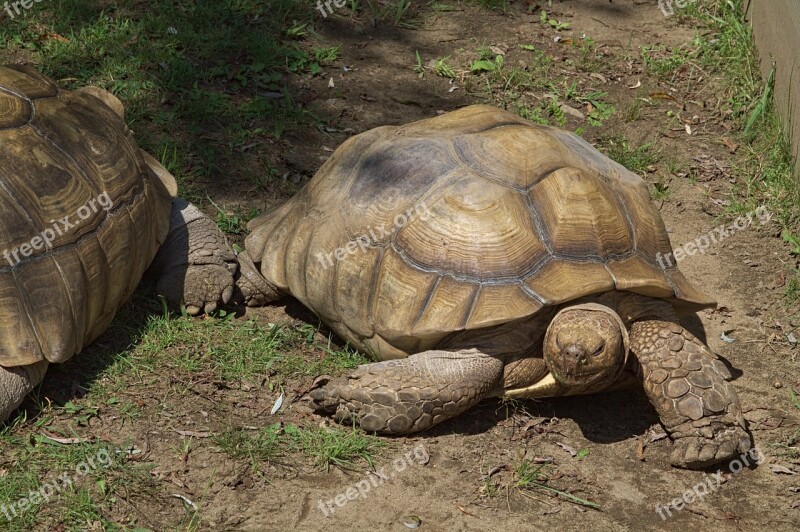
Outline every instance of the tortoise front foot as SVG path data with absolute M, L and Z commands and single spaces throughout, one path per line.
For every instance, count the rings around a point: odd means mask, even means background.
M 160 249 L 151 268 L 157 277 L 157 293 L 165 297 L 174 308 L 183 303 L 189 315 L 214 312 L 219 305 L 229 303 L 234 292 L 234 277 L 237 271 L 237 260 L 224 235 L 213 221 L 202 213 L 197 207 L 183 200 L 173 200 L 170 230 L 168 237 Z
M 472 349 L 457 352 L 427 351 L 404 359 L 387 361 L 361 366 L 345 378 L 335 379 L 321 388 L 312 391 L 310 395 L 318 412 L 331 415 L 339 422 L 348 423 L 354 422 L 364 430 L 386 434 L 400 434 L 424 430 L 464 412 L 482 399 L 491 395 L 498 390 L 503 368 L 500 360 Z
M 234 295 L 235 301 L 245 304 L 250 307 L 263 306 L 279 299 L 284 295 L 277 287 L 273 285 L 264 278 L 250 257 L 246 250 L 238 254 L 237 258 L 239 267 L 238 273 L 236 277 L 236 285 Z
M 663 425 L 674 442 L 671 458 L 673 466 L 698 469 L 737 457 L 751 449 L 751 441 L 736 393 L 728 381 L 731 377 L 729 371 L 703 343 L 679 325 L 670 322 L 653 320 L 634 323 L 631 330 L 631 351 L 638 357 L 645 391 L 660 417 Z

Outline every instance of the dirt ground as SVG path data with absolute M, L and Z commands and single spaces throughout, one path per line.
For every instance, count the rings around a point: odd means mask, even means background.
M 202 507 L 199 530 L 406 530 L 420 523 L 419 530 L 756 530 L 797 530 L 800 526 L 800 455 L 792 444 L 800 418 L 789 397 L 789 387 L 800 388 L 797 346 L 787 340 L 799 322 L 782 301 L 787 265 L 796 265 L 778 236 L 776 223 L 757 223 L 732 232 L 718 244 L 679 263 L 687 278 L 719 301 L 719 307 L 686 323 L 729 363 L 757 448 L 765 459 L 738 472 L 736 463 L 707 471 L 678 470 L 669 465 L 670 440 L 661 438 L 657 416 L 641 392 L 629 392 L 508 404 L 489 399 L 459 418 L 412 437 L 392 439 L 393 447 L 374 463 L 393 478 L 381 482 L 365 468 L 356 471 L 272 462 L 263 478 L 252 475 L 248 464 L 226 457 L 201 437 L 189 440 L 175 430 L 206 432 L 231 425 L 260 426 L 278 421 L 326 423 L 309 412 L 302 400 L 292 401 L 276 417 L 268 414 L 277 394 L 263 390 L 222 389 L 214 383 L 193 382 L 192 390 L 166 406 L 160 404 L 158 388 L 176 384 L 170 377 L 131 386 L 128 392 L 148 413 L 132 420 L 96 419 L 91 431 L 112 442 L 135 441 L 145 451 L 142 460 L 157 465 L 152 476 L 164 485 L 160 496 L 132 495 L 142 525 L 161 530 L 175 525 L 184 513 L 182 501 L 163 494 L 182 493 Z M 657 199 L 674 247 L 693 241 L 723 223 L 718 217 L 733 185 L 725 166 L 707 162 L 734 158 L 721 138 L 729 135 L 724 122 L 714 116 L 715 97 L 702 78 L 681 81 L 677 90 L 645 73 L 639 53 L 640 46 L 690 44 L 697 30 L 662 15 L 654 0 L 554 0 L 550 15 L 569 22 L 569 32 L 542 25 L 537 10 L 527 15 L 527 3 L 513 1 L 509 14 L 460 4 L 449 10 L 422 9 L 420 27 L 405 29 L 364 18 L 319 17 L 317 28 L 323 40 L 340 45 L 340 57 L 319 76 L 295 76 L 292 88 L 296 101 L 317 105 L 329 124 L 327 130 L 294 130 L 268 148 L 278 159 L 280 168 L 302 185 L 347 137 L 381 125 L 407 123 L 472 103 L 501 103 L 505 95 L 496 88 L 484 94 L 475 76 L 439 77 L 428 68 L 423 78 L 414 70 L 416 51 L 427 68 L 431 59 L 449 57 L 450 64 L 468 67 L 480 45 L 503 49 L 506 64 L 535 70 L 537 59 L 519 45 L 532 45 L 553 59 L 552 70 L 583 88 L 607 92 L 618 113 L 598 127 L 569 114 L 565 128 L 585 127 L 584 137 L 595 143 L 619 135 L 634 145 L 656 142 L 661 152 L 698 166 L 692 179 L 669 171 L 663 159 L 644 174 L 647 180 L 669 191 Z M 519 490 L 511 487 L 517 465 L 524 459 L 547 463 L 548 486 L 600 505 L 593 510 L 544 490 Z M 279 202 L 286 193 L 259 194 L 209 184 L 208 194 L 221 205 L 260 208 Z M 245 313 L 260 323 L 317 323 L 294 301 L 285 301 L 280 305 Z M 575 53 L 560 40 L 591 37 L 605 61 L 591 72 L 574 67 Z M 707 495 L 664 519 L 656 510 L 701 483 L 712 483 Z M 336 496 L 365 480 L 370 482 L 366 495 L 337 507 Z M 691 132 L 664 119 L 669 110 L 692 117 Z M 51 371 L 50 379 L 68 380 L 70 364 Z M 312 378 L 291 381 L 297 393 L 310 386 Z M 641 102 L 636 120 L 618 119 Z M 649 105 L 658 95 L 666 93 L 674 97 Z M 107 336 L 100 342 L 111 346 L 115 339 Z
M 327 516 L 317 507 L 367 476 L 334 471 L 330 475 L 297 473 L 295 477 L 248 490 L 212 489 L 207 501 L 210 526 L 234 526 L 249 530 L 291 528 L 300 530 L 405 529 L 404 516 L 419 516 L 424 530 L 614 530 L 757 529 L 793 530 L 800 525 L 796 476 L 774 472 L 770 465 L 792 466 L 778 445 L 796 432 L 798 417 L 787 397 L 787 387 L 798 386 L 797 351 L 784 337 L 797 325 L 786 316 L 780 304 L 782 264 L 790 262 L 770 223 L 734 233 L 707 253 L 686 258 L 680 265 L 687 277 L 719 300 L 720 308 L 699 314 L 710 346 L 731 364 L 757 447 L 766 457 L 762 464 L 732 475 L 724 465 L 725 482 L 709 495 L 664 520 L 655 510 L 709 477 L 709 473 L 673 469 L 668 464 L 669 440 L 661 440 L 646 447 L 643 460 L 637 456 L 637 443 L 658 428 L 657 418 L 641 394 L 627 393 L 526 403 L 516 412 L 496 401 L 488 401 L 460 418 L 421 435 L 402 439 L 403 453 L 422 445 L 431 458 L 426 465 L 414 464 L 390 480 Z M 332 69 L 328 78 L 310 80 L 298 89 L 324 101 L 340 128 L 359 132 L 383 124 L 401 124 L 476 101 L 460 90 L 449 92 L 447 82 L 440 78 L 419 80 L 409 69 L 416 50 L 423 58 L 468 55 L 477 42 L 514 47 L 535 42 L 551 49 L 554 32 L 544 30 L 535 16 L 510 16 L 467 8 L 428 17 L 422 31 L 378 27 L 349 20 L 331 20 L 321 25 L 324 38 L 342 44 L 342 61 L 353 70 Z M 616 0 L 612 3 L 585 0 L 555 3 L 554 10 L 566 14 L 574 35 L 586 34 L 624 63 L 628 51 L 647 45 L 678 45 L 693 38 L 694 30 L 667 20 L 652 2 Z M 717 228 L 718 201 L 730 187 L 723 177 L 713 176 L 693 184 L 684 179 L 671 182 L 672 193 L 660 208 L 675 247 Z M 487 497 L 482 478 L 494 469 L 506 467 L 520 457 L 552 457 L 561 476 L 555 483 L 578 496 L 600 504 L 598 512 L 540 493 L 530 498 L 505 490 L 495 497 Z M 718 124 L 702 122 L 694 136 L 666 131 L 664 144 L 690 158 L 712 154 L 724 159 L 727 150 L 713 139 L 726 133 Z M 307 176 L 342 139 L 319 139 L 318 143 L 291 138 L 292 150 L 284 155 L 288 164 Z M 609 81 L 601 89 L 627 98 L 642 77 L 635 64 L 627 69 L 602 72 Z M 662 125 L 658 112 L 615 130 L 637 143 L 647 142 Z M 584 459 L 573 458 L 559 444 L 590 451 Z M 201 469 L 191 471 L 191 481 L 199 486 L 206 478 Z M 491 477 L 500 484 L 509 472 L 503 468 Z M 541 432 L 526 427 L 544 417 Z M 338 98 L 330 98 L 329 78 L 333 79 Z M 728 344 L 720 338 L 726 332 L 737 341 Z M 203 463 L 203 451 L 194 455 L 194 463 Z M 385 458 L 389 471 L 392 457 Z

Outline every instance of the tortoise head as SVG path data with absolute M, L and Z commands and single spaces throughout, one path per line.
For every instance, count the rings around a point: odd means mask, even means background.
M 623 322 L 614 310 L 603 305 L 590 303 L 569 306 L 563 309 L 554 317 L 549 326 L 544 341 L 544 359 L 551 373 L 557 382 L 568 387 L 579 387 L 586 391 L 598 391 L 609 385 L 620 375 L 626 363 L 628 351 L 628 332 Z

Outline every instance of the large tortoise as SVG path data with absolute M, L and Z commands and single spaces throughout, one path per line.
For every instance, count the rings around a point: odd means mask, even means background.
M 243 256 L 242 267 L 254 286 L 261 282 L 261 302 L 289 293 L 315 312 L 335 333 L 381 362 L 362 366 L 347 377 L 331 381 L 311 394 L 317 408 L 372 432 L 401 433 L 423 430 L 466 410 L 488 396 L 531 398 L 594 393 L 639 381 L 675 443 L 671 459 L 676 466 L 701 467 L 730 458 L 749 449 L 751 442 L 727 368 L 704 344 L 679 324 L 676 309 L 696 310 L 716 305 L 711 299 L 693 287 L 673 265 L 659 257 L 672 252 L 667 232 L 641 178 L 604 156 L 574 134 L 530 123 L 512 114 L 486 106 L 474 106 L 400 127 L 380 127 L 349 139 L 331 156 L 311 182 L 289 201 L 253 221 L 245 248 L 259 270 Z
M 231 299 L 234 289 L 235 259 L 218 227 L 196 208 L 182 200 L 172 200 L 178 189 L 174 178 L 156 159 L 139 149 L 123 119 L 123 105 L 114 95 L 95 87 L 72 92 L 60 90 L 53 81 L 25 66 L 0 66 L 0 288 L 0 421 L 4 420 L 42 379 L 50 362 L 64 362 L 104 332 L 121 306 L 127 301 L 159 249 L 153 268 L 158 290 L 174 304 L 183 301 L 191 313 L 210 311 Z

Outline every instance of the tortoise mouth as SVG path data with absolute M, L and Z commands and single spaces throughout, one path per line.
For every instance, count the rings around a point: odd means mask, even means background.
M 600 381 L 613 380 L 617 375 L 617 368 L 605 368 L 595 369 L 578 367 L 572 367 L 568 364 L 563 367 L 555 367 L 551 366 L 551 372 L 556 381 L 564 385 L 570 386 L 575 385 L 590 385 Z
M 608 382 L 616 379 L 622 368 L 621 351 L 615 346 L 610 346 L 609 352 L 602 348 L 599 353 L 588 354 L 583 350 L 577 354 L 570 347 L 561 351 L 558 356 L 546 357 L 546 361 L 553 376 L 558 382 L 566 386 L 577 385 L 590 385 L 601 382 Z

